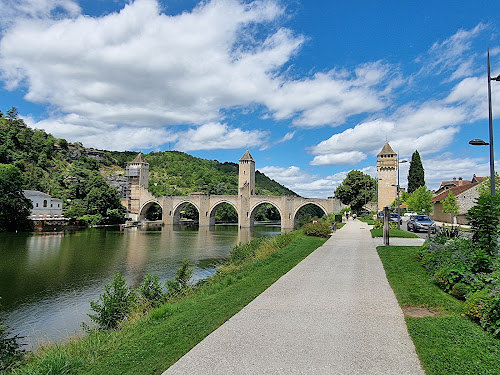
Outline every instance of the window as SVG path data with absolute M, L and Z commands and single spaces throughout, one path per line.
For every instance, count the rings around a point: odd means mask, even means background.
M 48 204 L 46 199 L 45 201 L 44 199 L 43 203 L 43 207 L 47 207 L 47 203 Z
M 36 204 L 36 207 L 39 207 L 38 201 Z

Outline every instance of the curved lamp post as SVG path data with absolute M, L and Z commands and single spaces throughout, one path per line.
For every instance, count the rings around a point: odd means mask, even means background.
M 468 142 L 472 145 L 490 145 L 490 184 L 491 196 L 495 196 L 495 179 L 494 158 L 493 135 L 493 118 L 492 114 L 491 93 L 491 81 L 500 81 L 500 74 L 496 77 L 491 77 L 490 60 L 489 50 L 488 48 L 487 59 L 488 85 L 488 95 L 489 117 L 489 143 L 484 141 L 481 139 L 474 139 Z

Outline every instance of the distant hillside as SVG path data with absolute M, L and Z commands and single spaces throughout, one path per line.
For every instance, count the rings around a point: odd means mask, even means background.
M 81 143 L 69 143 L 64 139 L 56 138 L 42 130 L 31 129 L 18 116 L 16 108 L 12 108 L 4 115 L 0 110 L 0 163 L 16 165 L 22 172 L 24 181 L 22 189 L 39 190 L 63 200 L 65 211 L 78 216 L 88 203 L 87 196 L 93 186 L 102 186 L 99 179 L 103 177 L 123 194 L 126 181 L 124 175 L 126 162 L 134 159 L 138 152 L 122 152 L 99 150 L 83 147 Z M 185 195 L 197 191 L 213 194 L 237 194 L 238 174 L 238 165 L 234 163 L 226 163 L 198 158 L 181 152 L 171 151 L 167 152 L 153 152 L 145 155 L 146 160 L 150 163 L 150 191 L 157 196 L 166 195 Z M 298 195 L 263 174 L 256 172 L 256 193 L 268 195 Z
M 221 163 L 215 160 L 208 160 L 195 157 L 182 152 L 174 151 L 165 152 L 154 152 L 144 155 L 150 166 L 149 191 L 157 196 L 168 195 L 186 195 L 195 191 L 209 194 L 226 195 L 238 195 L 238 164 L 229 162 Z M 296 193 L 257 171 L 256 176 L 256 195 L 297 195 Z M 111 151 L 110 155 L 121 162 L 124 167 L 125 162 L 133 159 L 138 154 L 129 152 L 123 153 Z

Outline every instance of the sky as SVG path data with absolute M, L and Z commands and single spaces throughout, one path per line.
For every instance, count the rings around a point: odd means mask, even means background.
M 409 160 L 416 149 L 420 153 L 429 189 L 438 189 L 440 181 L 489 175 L 489 147 L 468 145 L 470 138 L 488 139 L 487 52 L 489 47 L 492 77 L 500 74 L 500 1 L 443 1 L 219 0 L 0 0 L 0 108 L 4 113 L 14 105 L 30 127 L 42 129 L 59 138 L 99 149 L 142 152 L 176 150 L 203 158 L 237 163 L 247 149 L 253 155 L 257 169 L 303 196 L 323 198 L 331 196 L 350 170 L 357 169 L 376 177 L 376 156 L 387 140 L 402 160 Z M 500 121 L 500 82 L 491 81 L 494 124 Z M 400 164 L 400 186 L 406 186 L 409 162 Z

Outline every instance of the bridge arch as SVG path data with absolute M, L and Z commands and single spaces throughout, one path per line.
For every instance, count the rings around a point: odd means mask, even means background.
M 226 199 L 221 199 L 223 200 L 218 201 L 210 207 L 210 220 L 209 225 L 215 225 L 215 217 L 217 209 L 220 205 L 224 204 L 228 204 L 232 207 L 233 207 L 235 211 L 238 218 L 239 219 L 238 209 L 234 203 Z
M 181 212 L 185 207 L 188 203 L 194 206 L 198 212 L 198 222 L 200 221 L 200 217 L 201 213 L 200 208 L 196 203 L 189 199 L 185 199 L 177 203 L 173 208 L 172 214 L 173 220 L 173 224 L 179 224 L 181 219 Z
M 307 206 L 314 206 L 318 208 L 322 211 L 325 216 L 328 215 L 328 211 L 324 206 L 317 202 L 311 201 L 307 202 L 307 201 L 298 205 L 295 209 L 293 215 L 293 224 L 294 228 L 296 228 L 299 221 L 299 216 L 298 218 L 299 211 L 303 208 Z
M 163 208 L 160 203 L 156 200 L 153 200 L 151 199 L 142 204 L 139 211 L 139 219 L 142 220 L 146 220 L 146 214 L 150 207 L 156 204 L 160 206 L 162 210 L 162 217 L 163 219 L 164 211 L 163 213 Z
M 283 211 L 279 204 L 276 203 L 271 200 L 263 199 L 253 205 L 248 213 L 247 212 L 249 219 L 251 228 L 252 227 L 254 226 L 255 218 L 255 214 L 258 207 L 264 204 L 269 204 L 271 205 L 278 210 L 280 217 L 281 226 L 283 226 L 283 219 L 284 221 Z

